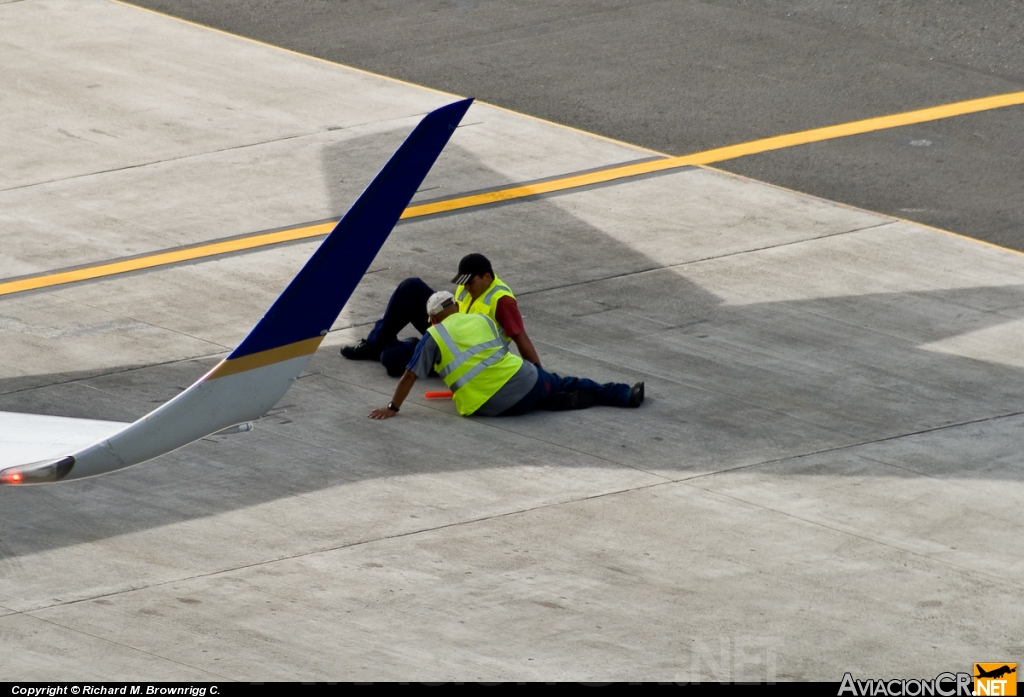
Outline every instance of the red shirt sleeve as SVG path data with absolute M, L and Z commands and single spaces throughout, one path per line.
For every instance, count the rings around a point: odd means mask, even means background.
M 495 313 L 495 318 L 504 331 L 510 338 L 516 336 L 524 331 L 523 321 L 515 299 L 509 296 L 503 296 L 498 301 Z

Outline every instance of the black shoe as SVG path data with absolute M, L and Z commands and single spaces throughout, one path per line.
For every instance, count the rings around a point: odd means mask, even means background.
M 340 349 L 341 356 L 351 360 L 379 360 L 382 350 L 377 344 L 369 342 L 365 339 L 361 339 L 357 344 L 345 346 Z
M 631 390 L 628 402 L 628 406 L 632 408 L 638 408 L 644 400 L 645 396 L 645 385 L 642 381 L 635 384 L 631 389 Z
M 563 392 L 552 395 L 550 409 L 554 411 L 586 409 L 592 407 L 595 402 L 594 395 L 590 392 L 580 390 L 570 392 Z

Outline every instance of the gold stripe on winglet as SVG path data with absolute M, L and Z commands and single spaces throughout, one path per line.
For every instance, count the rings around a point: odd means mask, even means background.
M 205 379 L 210 380 L 224 377 L 247 371 L 261 368 L 284 361 L 314 353 L 322 341 L 324 337 L 316 337 L 230 360 L 224 360 L 208 373 Z

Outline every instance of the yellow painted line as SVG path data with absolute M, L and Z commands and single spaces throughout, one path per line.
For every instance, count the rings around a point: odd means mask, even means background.
M 533 184 L 411 207 L 405 211 L 402 218 L 411 218 L 565 190 L 689 166 L 705 165 L 756 154 L 812 143 L 1005 107 L 1024 104 L 1024 92 L 1015 92 L 918 110 L 777 136 L 677 157 L 671 157 Z
M 690 166 L 706 165 L 746 156 L 817 142 L 1024 104 L 1024 91 L 977 99 L 777 136 L 677 157 L 671 157 L 570 176 L 437 202 L 413 205 L 403 212 L 401 219 L 410 219 L 557 192 Z M 189 261 L 286 242 L 311 238 L 327 234 L 335 223 L 322 223 L 198 246 L 29 278 L 0 283 L 0 296 Z
M 189 261 L 322 235 L 329 233 L 335 223 L 329 222 L 254 236 L 154 254 L 133 259 L 95 265 L 72 270 L 0 283 L 0 296 L 15 293 L 88 280 Z
M 323 340 L 322 335 L 308 339 L 231 360 L 224 359 L 203 378 L 209 380 L 220 378 L 251 370 L 260 368 L 302 356 L 313 354 Z

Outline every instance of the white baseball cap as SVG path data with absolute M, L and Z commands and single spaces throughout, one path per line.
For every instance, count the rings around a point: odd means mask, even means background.
M 454 304 L 454 297 L 452 293 L 447 291 L 439 291 L 432 294 L 428 299 L 426 305 L 426 311 L 429 316 L 434 316 L 438 314 L 447 307 Z

